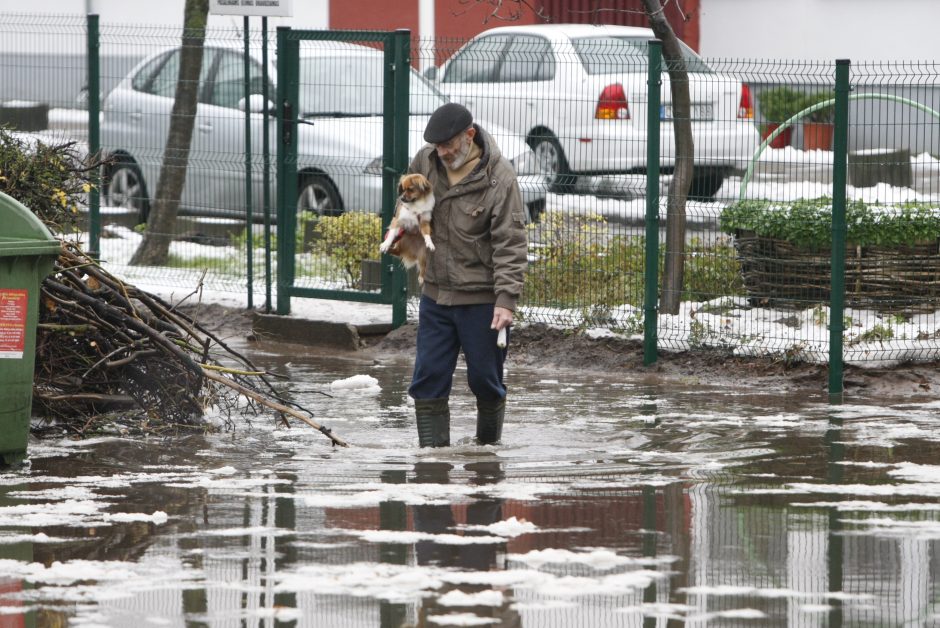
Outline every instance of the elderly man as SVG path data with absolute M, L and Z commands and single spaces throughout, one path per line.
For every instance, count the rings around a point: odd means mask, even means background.
M 514 169 L 485 130 L 474 123 L 470 111 L 456 103 L 447 103 L 432 113 L 423 136 L 428 143 L 417 153 L 408 170 L 424 174 L 431 182 L 436 200 L 432 219 L 434 251 L 430 252 L 420 305 L 415 366 L 409 393 L 414 399 L 420 447 L 437 447 L 450 445 L 450 417 L 448 401 L 459 352 L 464 352 L 469 387 L 476 398 L 477 413 L 476 438 L 483 445 L 500 441 L 507 397 L 502 373 L 507 348 L 496 345 L 499 331 L 510 327 L 522 289 L 527 260 L 524 208 Z

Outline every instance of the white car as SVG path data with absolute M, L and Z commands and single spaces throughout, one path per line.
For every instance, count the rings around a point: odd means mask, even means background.
M 373 48 L 338 42 L 302 42 L 300 53 L 300 85 L 297 168 L 299 175 L 297 209 L 323 215 L 352 211 L 381 212 L 383 132 L 383 53 Z M 101 145 L 111 161 L 103 179 L 104 203 L 136 209 L 142 222 L 151 207 L 160 173 L 176 88 L 180 48 L 165 49 L 143 60 L 109 93 L 102 106 Z M 245 141 L 244 54 L 239 43 L 206 43 L 196 112 L 180 214 L 228 217 L 245 217 Z M 260 96 L 263 84 L 260 50 L 250 53 L 250 98 L 254 217 L 261 218 L 262 184 L 262 127 L 268 124 L 272 173 L 280 137 L 273 112 L 276 68 L 271 62 L 268 107 Z M 532 215 L 541 211 L 546 193 L 545 177 L 538 171 L 534 154 L 523 138 L 482 120 L 480 124 L 492 134 L 504 156 L 512 161 L 518 174 L 524 200 Z M 431 113 L 446 100 L 434 87 L 412 70 L 410 77 L 409 155 L 413 156 L 424 145 L 422 134 Z
M 461 47 L 446 63 L 436 77 L 444 94 L 475 113 L 527 138 L 556 190 L 565 191 L 578 175 L 646 172 L 648 41 L 655 38 L 652 29 L 611 25 L 552 24 L 503 26 L 485 31 Z M 749 87 L 734 79 L 714 73 L 692 50 L 683 46 L 683 54 L 689 70 L 695 156 L 695 171 L 691 193 L 692 198 L 710 198 L 717 192 L 730 169 L 746 167 L 758 144 Z M 668 73 L 662 71 L 660 167 L 668 173 L 675 164 L 671 96 Z

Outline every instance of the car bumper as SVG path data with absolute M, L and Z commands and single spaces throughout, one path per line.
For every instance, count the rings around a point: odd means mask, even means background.
M 559 138 L 571 171 L 577 173 L 624 173 L 645 170 L 647 145 L 645 134 L 638 134 L 636 124 L 628 125 L 613 121 L 582 128 L 572 129 Z M 693 139 L 696 165 L 736 168 L 745 168 L 754 155 L 759 143 L 758 132 L 751 122 L 716 123 L 707 125 L 693 124 Z M 663 123 L 661 127 L 660 150 L 660 165 L 667 167 L 675 164 L 675 145 L 672 124 Z

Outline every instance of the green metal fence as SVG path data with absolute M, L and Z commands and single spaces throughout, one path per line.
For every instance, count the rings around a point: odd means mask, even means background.
M 95 143 L 82 90 L 96 49 L 102 102 L 100 144 L 114 160 L 102 183 L 100 256 L 131 281 L 164 282 L 185 289 L 198 283 L 239 292 L 274 283 L 262 260 L 292 271 L 292 281 L 272 287 L 283 299 L 296 286 L 303 294 L 385 302 L 403 288 L 393 261 L 380 259 L 377 246 L 390 212 L 382 210 L 381 181 L 395 179 L 418 146 L 425 117 L 446 98 L 466 103 L 516 168 L 529 215 L 530 267 L 519 318 L 645 341 L 647 363 L 655 360 L 657 351 L 712 350 L 832 364 L 830 391 L 841 391 L 841 365 L 937 359 L 940 207 L 940 74 L 936 63 L 870 63 L 705 59 L 686 54 L 688 78 L 678 79 L 645 35 L 588 37 L 561 47 L 537 36 L 490 35 L 472 42 L 412 39 L 409 111 L 407 153 L 390 162 L 381 123 L 383 78 L 336 62 L 319 78 L 298 76 L 298 98 L 313 107 L 279 119 L 250 104 L 251 158 L 246 164 L 244 93 L 245 45 L 253 52 L 247 70 L 250 98 L 265 91 L 282 101 L 273 69 L 265 83 L 260 50 L 275 33 L 238 27 L 209 30 L 184 196 L 168 267 L 146 268 L 127 265 L 141 235 L 134 229 L 153 201 L 176 78 L 172 50 L 180 41 L 180 27 L 97 24 L 98 44 L 91 42 L 95 24 L 85 18 L 12 16 L 0 25 L 5 45 L 20 52 L 3 56 L 0 102 L 38 102 L 48 106 L 47 140 L 54 133 Z M 298 149 L 296 176 L 278 186 L 260 150 L 265 129 L 272 155 L 282 140 L 284 119 L 296 119 L 295 135 L 316 138 Z M 687 86 L 693 154 L 687 197 L 675 185 L 689 163 L 675 148 L 681 116 L 672 88 Z M 377 46 L 352 32 L 305 44 L 324 58 Z M 264 237 L 264 177 L 281 195 L 279 229 Z M 665 274 L 683 274 L 677 307 L 665 308 Z M 135 97 L 150 108 L 132 112 Z M 258 208 L 249 229 L 246 208 Z
M 289 314 L 291 296 L 393 304 L 392 323 L 399 327 L 406 319 L 404 270 L 388 254 L 378 258 L 378 244 L 393 215 L 398 178 L 406 171 L 419 120 L 433 105 L 419 87 L 409 91 L 409 33 L 294 31 L 278 29 L 278 120 L 281 128 L 278 146 L 278 221 L 280 234 L 306 234 L 309 226 L 315 239 L 281 237 L 278 242 L 277 313 Z M 415 118 L 409 114 L 414 103 Z

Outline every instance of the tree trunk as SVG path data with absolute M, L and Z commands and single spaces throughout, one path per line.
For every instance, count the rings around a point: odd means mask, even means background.
M 685 206 L 692 179 L 693 169 L 694 149 L 691 125 L 691 107 L 687 67 L 681 53 L 679 41 L 664 15 L 660 0 L 643 0 L 652 30 L 662 42 L 664 61 L 670 78 L 676 158 L 673 178 L 670 184 L 667 201 L 667 226 L 665 255 L 659 311 L 671 314 L 678 314 L 683 285 L 686 227 L 686 217 Z M 649 169 L 657 164 L 648 164 Z
M 130 261 L 130 265 L 165 265 L 168 258 L 169 247 L 173 237 L 181 195 L 184 187 L 196 111 L 208 9 L 208 0 L 186 0 L 184 11 L 184 25 L 178 78 L 167 141 L 153 206 L 148 217 L 147 226 L 141 243 Z

